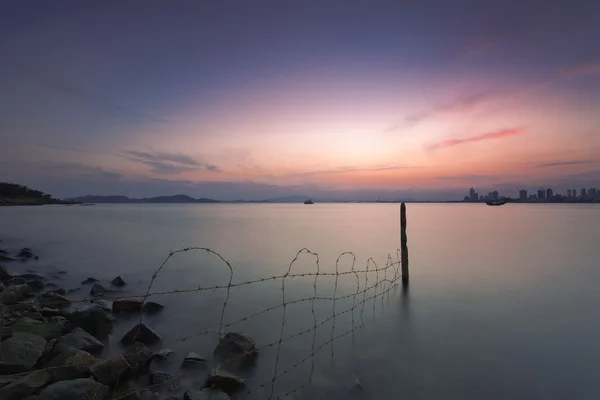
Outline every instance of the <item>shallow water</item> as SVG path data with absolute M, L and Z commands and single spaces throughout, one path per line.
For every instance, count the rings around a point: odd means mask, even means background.
M 411 279 L 409 291 L 397 288 L 335 319 L 334 336 L 350 331 L 353 325 L 366 325 L 329 344 L 333 320 L 319 326 L 314 336 L 311 327 L 333 315 L 331 300 L 306 301 L 287 306 L 283 337 L 309 329 L 307 333 L 281 343 L 277 374 L 291 370 L 274 382 L 274 397 L 306 384 L 313 368 L 311 386 L 293 394 L 293 398 L 393 398 L 428 399 L 447 398 L 530 399 L 597 398 L 600 388 L 596 375 L 600 367 L 599 322 L 596 311 L 600 303 L 600 248 L 597 237 L 600 229 L 599 205 L 507 205 L 495 208 L 477 204 L 408 204 L 408 232 Z M 319 272 L 334 272 L 336 259 L 343 251 L 352 251 L 356 259 L 355 269 L 364 269 L 370 256 L 382 269 L 390 253 L 395 259 L 399 240 L 399 204 L 319 204 L 306 205 L 113 205 L 0 208 L 0 248 L 16 250 L 27 245 L 40 255 L 40 260 L 6 265 L 12 270 L 34 269 L 50 276 L 57 270 L 68 271 L 51 279 L 67 289 L 81 286 L 79 282 L 91 275 L 106 284 L 118 274 L 129 284 L 111 296 L 145 294 L 152 274 L 170 252 L 188 246 L 210 247 L 233 266 L 233 283 L 286 273 L 297 251 L 305 247 L 319 254 Z M 167 307 L 162 314 L 145 319 L 177 353 L 176 360 L 159 368 L 175 371 L 181 358 L 190 351 L 209 356 L 216 344 L 225 289 L 152 296 Z M 281 279 L 264 282 L 232 288 L 224 317 L 225 324 L 272 306 L 274 310 L 228 328 L 250 333 L 261 347 L 281 338 L 282 304 Z M 229 269 L 219 258 L 202 250 L 175 254 L 158 276 L 150 292 L 160 292 L 228 284 Z M 250 398 L 269 398 L 278 345 L 261 349 L 258 363 L 249 376 Z M 286 302 L 314 296 L 314 276 L 286 279 Z M 336 313 L 351 307 L 357 279 L 351 274 L 340 276 L 336 295 L 349 297 L 336 303 Z M 106 353 L 119 354 L 118 340 L 140 317 L 118 318 Z M 293 266 L 292 273 L 316 272 L 316 257 L 304 252 Z M 335 279 L 321 275 L 317 280 L 318 297 L 332 297 Z M 339 271 L 350 271 L 352 255 L 341 257 Z M 89 286 L 69 296 L 75 300 L 87 296 Z M 364 389 L 351 390 L 354 375 L 359 379 Z M 367 277 L 372 284 L 376 278 L 371 272 Z

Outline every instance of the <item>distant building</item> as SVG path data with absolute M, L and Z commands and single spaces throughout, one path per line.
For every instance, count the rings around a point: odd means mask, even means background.
M 526 190 L 523 189 L 519 191 L 519 198 L 522 202 L 523 201 L 527 200 L 528 196 L 528 194 Z
M 540 200 L 544 200 L 545 198 L 545 191 L 541 186 L 538 190 L 537 195 L 537 199 Z
M 596 188 L 590 188 L 589 191 L 589 195 L 590 199 L 594 200 L 598 198 L 599 193 Z
M 572 196 L 573 198 L 577 198 L 577 193 L 576 189 L 572 189 Z
M 469 192 L 469 197 L 471 201 L 477 201 L 479 198 L 478 194 L 472 186 Z
M 546 199 L 549 201 L 553 199 L 553 190 L 550 188 L 549 187 L 546 191 Z
M 571 192 L 572 193 L 570 189 L 568 189 L 567 192 L 567 197 L 569 198 L 573 197 L 572 196 Z
M 583 188 L 581 190 L 581 198 L 582 200 L 585 199 L 586 195 L 586 190 L 587 189 Z

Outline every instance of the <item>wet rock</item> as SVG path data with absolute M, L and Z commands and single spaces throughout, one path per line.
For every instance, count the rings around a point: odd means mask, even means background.
M 124 373 L 129 369 L 129 365 L 123 357 L 116 357 L 102 360 L 93 365 L 90 369 L 91 374 L 95 380 L 107 386 L 112 387 L 116 384 Z
M 15 304 L 22 300 L 26 299 L 33 289 L 26 284 L 21 284 L 8 288 L 0 293 L 0 303 L 8 305 Z
M 28 280 L 39 280 L 44 281 L 48 279 L 44 276 L 34 272 L 27 272 L 25 273 L 24 273 L 17 275 L 20 279 L 21 278 Z
M 17 373 L 30 371 L 36 364 L 38 360 L 43 354 L 47 342 L 43 337 L 34 334 L 22 332 L 15 332 L 10 338 L 2 342 L 0 354 L 0 373 Z
M 15 261 L 15 259 L 14 258 L 4 254 L 0 254 L 0 261 L 2 262 L 6 262 Z
M 92 365 L 97 361 L 95 357 L 85 351 L 62 345 L 57 345 L 52 350 L 53 357 L 47 362 L 41 365 L 45 368 L 69 365 L 78 365 L 90 367 Z
M 88 399 L 93 400 L 108 400 L 110 395 L 110 390 L 107 386 L 97 382 L 92 379 L 81 378 L 68 381 L 63 381 L 55 383 L 43 389 L 38 396 L 39 400 L 77 400 Z
M 27 259 L 33 258 L 35 255 L 30 248 L 22 248 L 17 255 L 17 257 Z
M 25 317 L 33 319 L 41 322 L 45 322 L 44 316 L 39 312 L 29 312 L 25 314 Z
M 76 328 L 71 332 L 66 335 L 62 336 L 58 341 L 57 345 L 61 345 L 74 348 L 85 351 L 92 354 L 96 354 L 101 353 L 104 347 L 104 344 L 81 328 Z
M 80 288 L 73 288 L 68 290 L 67 289 L 67 294 L 70 294 L 78 292 L 82 289 Z
M 62 315 L 62 313 L 59 309 L 55 308 L 43 307 L 40 309 L 40 313 L 45 317 L 60 316 Z
M 153 330 L 143 323 L 139 323 L 133 327 L 130 331 L 125 334 L 121 340 L 121 344 L 128 345 L 138 341 L 148 346 L 155 344 L 162 341 L 161 337 Z
M 77 325 L 90 334 L 100 339 L 105 339 L 112 330 L 112 320 L 106 314 L 99 305 L 95 304 L 88 305 L 87 303 L 83 305 L 79 305 L 72 311 L 65 314 L 66 318 Z
M 234 392 L 238 390 L 246 384 L 246 380 L 238 376 L 218 368 L 212 370 L 207 378 L 205 385 L 205 388 L 221 389 L 226 393 L 231 395 Z
M 5 290 L 5 286 L 1 283 L 0 284 L 0 292 L 1 292 Z
M 139 342 L 136 342 L 130 346 L 124 354 L 123 356 L 128 363 L 130 367 L 130 372 L 136 372 L 147 368 L 152 360 L 154 353 L 143 344 Z
M 40 336 L 47 340 L 60 336 L 61 333 L 64 326 L 64 318 L 58 317 L 51 317 L 56 319 L 46 322 L 26 317 L 21 317 L 10 327 L 16 332 L 21 332 L 35 334 Z
M 5 282 L 9 285 L 19 285 L 26 284 L 27 282 L 27 280 L 21 277 L 16 276 L 11 279 Z
M 213 389 L 205 389 L 201 391 L 187 391 L 184 393 L 183 400 L 228 400 L 231 398 L 227 394 L 222 391 Z
M 106 290 L 101 284 L 97 283 L 95 283 L 90 291 L 90 294 L 94 296 L 103 294 L 107 291 Z
M 103 311 L 111 312 L 112 310 L 112 303 L 108 301 L 101 299 L 93 299 L 92 298 L 91 303 L 98 305 Z
M 118 276 L 112 280 L 111 283 L 113 286 L 122 287 L 126 285 L 125 281 L 119 276 Z
M 65 289 L 61 287 L 56 287 L 58 288 L 54 288 L 47 291 L 47 293 L 55 293 L 60 295 L 63 296 L 66 294 L 66 290 Z
M 214 354 L 217 359 L 222 362 L 226 362 L 226 365 L 235 366 L 247 366 L 252 364 L 256 359 L 258 352 L 255 341 L 248 335 L 243 333 L 229 332 L 221 339 L 214 351 Z
M 1 331 L 1 334 L 0 341 L 3 341 L 9 338 L 13 335 L 14 332 L 12 328 L 8 327 L 4 327 Z
M 133 389 L 127 393 L 124 397 L 120 397 L 119 400 L 180 400 L 176 398 L 162 398 L 158 396 L 159 395 L 147 389 Z
M 166 361 L 176 353 L 171 349 L 163 349 L 154 353 L 153 358 L 160 361 Z
M 31 287 L 33 291 L 38 292 L 42 290 L 46 287 L 46 285 L 43 281 L 39 280 L 33 280 L 31 281 L 27 281 L 26 283 Z
M 0 266 L 0 281 L 5 281 L 13 278 L 13 274 L 9 273 L 4 266 Z M 0 254 L 0 259 L 2 256 L 2 254 Z
M 89 277 L 80 283 L 83 285 L 90 284 L 98 282 L 98 280 L 94 278 L 90 277 Z
M 158 371 L 151 374 L 150 379 L 150 383 L 153 387 L 154 390 L 161 389 L 166 390 L 170 392 L 175 392 L 179 390 L 180 386 L 180 381 L 170 374 L 162 371 Z
M 130 313 L 128 312 L 133 312 L 140 311 L 142 307 L 142 301 L 138 299 L 130 298 L 125 298 L 123 299 L 118 299 L 113 301 L 112 308 L 113 313 L 116 314 L 125 312 Z
M 53 308 L 62 307 L 69 305 L 72 302 L 63 296 L 57 293 L 48 292 L 50 293 L 45 293 L 36 299 L 35 303 L 40 305 L 43 307 Z
M 184 359 L 181 367 L 184 369 L 207 369 L 207 360 L 204 358 L 193 352 L 190 352 Z
M 149 301 L 151 302 L 146 302 L 143 307 L 143 312 L 149 314 L 156 314 L 160 312 L 164 309 L 164 306 L 158 303 Z

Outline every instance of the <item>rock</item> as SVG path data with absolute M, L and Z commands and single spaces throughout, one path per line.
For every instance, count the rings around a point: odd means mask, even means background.
M 0 341 L 3 341 L 9 338 L 13 335 L 14 332 L 12 328 L 8 327 L 4 327 L 1 331 L 1 334 Z
M 44 307 L 40 309 L 40 313 L 45 317 L 60 316 L 62 315 L 62 313 L 59 309 L 53 308 Z
M 106 386 L 91 379 L 82 378 L 68 381 L 63 381 L 55 383 L 43 389 L 39 395 L 39 400 L 80 400 L 84 399 L 95 400 L 108 400 L 110 395 L 110 389 Z
M 175 354 L 175 352 L 171 349 L 163 349 L 154 353 L 153 358 L 158 360 L 160 361 L 164 361 L 166 360 Z
M 26 284 L 27 282 L 27 280 L 21 277 L 20 277 L 17 276 L 5 282 L 9 285 L 19 285 Z
M 5 286 L 1 283 L 0 284 L 0 292 L 1 292 L 5 290 Z
M 39 280 L 44 281 L 48 279 L 45 276 L 38 274 L 34 272 L 25 272 L 27 273 L 23 273 L 16 276 L 27 280 Z
M 44 316 L 39 312 L 29 312 L 25 314 L 25 317 L 36 320 L 41 322 L 45 322 Z
M 207 360 L 196 353 L 190 352 L 184 359 L 181 367 L 184 369 L 207 369 Z
M 214 355 L 219 361 L 224 362 L 228 365 L 233 366 L 247 366 L 251 364 L 255 361 L 258 354 L 255 341 L 248 335 L 243 333 L 229 332 L 221 339 L 214 351 Z
M 106 289 L 100 284 L 99 283 L 95 283 L 90 291 L 90 294 L 94 296 L 104 294 L 106 291 Z
M 225 393 L 219 390 L 209 389 L 205 389 L 201 391 L 187 391 L 184 393 L 183 400 L 230 400 L 229 396 Z
M 5 262 L 15 261 L 15 259 L 14 258 L 7 255 L 1 254 L 0 255 L 0 261 Z
M 78 292 L 82 289 L 80 288 L 74 288 L 67 290 L 67 294 L 71 294 L 77 292 Z
M 27 298 L 27 296 L 31 293 L 32 289 L 26 284 L 21 284 L 9 288 L 0 293 L 0 303 L 8 305 L 15 304 Z
M 108 301 L 101 299 L 93 299 L 92 298 L 91 303 L 98 305 L 103 311 L 111 312 L 112 310 L 112 303 Z
M 2 342 L 0 354 L 0 373 L 15 373 L 26 372 L 32 369 L 36 364 L 38 360 L 43 354 L 47 342 L 43 337 L 34 334 L 22 332 L 15 332 L 12 337 Z
M 9 273 L 4 266 L 0 266 L 0 279 L 1 281 L 5 281 L 13 278 L 13 274 Z M 0 254 L 0 256 L 1 258 L 2 254 Z
M 180 400 L 175 398 L 170 398 L 162 399 L 155 393 L 147 389 L 134 389 L 130 391 L 125 395 L 117 398 L 120 400 Z
M 85 304 L 86 305 L 80 305 L 72 312 L 65 314 L 66 318 L 77 325 L 90 334 L 100 339 L 106 339 L 112 330 L 112 321 L 106 314 L 99 305 L 93 304 L 89 305 Z
M 54 293 L 63 296 L 66 294 L 66 290 L 65 289 L 61 287 L 56 287 L 58 288 L 52 289 L 47 291 L 47 293 Z
M 61 345 L 74 348 L 85 351 L 92 354 L 96 354 L 101 353 L 104 347 L 104 344 L 88 333 L 80 328 L 76 328 L 71 332 L 66 335 L 62 336 L 58 341 L 57 345 Z
M 133 327 L 130 331 L 125 334 L 121 340 L 121 343 L 125 345 L 129 345 L 137 341 L 141 342 L 147 346 L 150 346 L 157 343 L 162 341 L 161 337 L 149 327 L 143 323 L 139 323 Z
M 136 372 L 147 368 L 151 361 L 154 353 L 143 344 L 139 342 L 135 342 L 134 344 L 129 347 L 123 356 L 128 363 L 130 367 L 130 372 Z
M 89 367 L 97 361 L 95 357 L 88 353 L 88 352 L 71 347 L 67 347 L 63 345 L 53 347 L 52 352 L 54 356 L 46 363 L 42 364 L 43 368 L 54 367 L 68 365 L 80 365 Z
M 90 277 L 89 277 L 80 283 L 83 285 L 90 284 L 98 282 L 98 280 L 94 278 Z
M 26 282 L 32 289 L 32 290 L 37 292 L 40 291 L 46 287 L 46 285 L 43 281 L 39 280 L 32 280 Z
M 146 302 L 143 307 L 143 312 L 149 314 L 156 314 L 163 310 L 164 306 L 158 303 L 149 301 L 151 302 Z
M 33 258 L 35 256 L 31 249 L 29 248 L 22 248 L 17 255 L 17 257 L 27 259 Z
M 226 393 L 231 395 L 234 392 L 242 387 L 246 384 L 246 380 L 240 377 L 219 368 L 216 368 L 212 370 L 207 378 L 205 385 L 205 388 L 221 389 Z
M 22 317 L 15 322 L 11 327 L 16 332 L 21 332 L 35 334 L 40 336 L 47 340 L 60 336 L 61 333 L 64 326 L 64 318 L 58 317 L 51 317 L 54 318 L 60 318 L 47 322 L 27 317 Z
M 113 301 L 112 308 L 113 313 L 116 314 L 124 312 L 136 312 L 141 310 L 142 306 L 142 301 L 138 299 L 132 299 L 134 298 L 129 299 L 123 298 L 125 299 L 118 299 Z
M 72 302 L 61 295 L 56 293 L 49 292 L 43 294 L 34 302 L 44 307 L 52 308 L 61 307 L 69 305 Z
M 129 368 L 128 362 L 122 357 L 115 357 L 102 360 L 93 365 L 90 369 L 92 376 L 99 382 L 110 387 L 116 385 L 120 378 Z
M 151 374 L 150 379 L 150 383 L 153 387 L 153 390 L 161 389 L 165 389 L 170 392 L 175 392 L 179 390 L 180 386 L 180 381 L 170 374 L 162 371 L 158 371 Z
M 111 283 L 114 286 L 121 287 L 126 285 L 125 281 L 119 276 L 118 276 L 112 280 Z

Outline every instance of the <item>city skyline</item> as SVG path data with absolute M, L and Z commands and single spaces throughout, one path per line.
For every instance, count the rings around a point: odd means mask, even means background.
M 504 199 L 510 199 L 522 201 L 596 201 L 600 201 L 600 191 L 595 187 L 575 189 L 568 189 L 563 193 L 555 192 L 553 188 L 540 186 L 537 190 L 530 192 L 526 189 L 519 189 L 517 197 L 503 195 L 499 192 L 495 190 L 490 192 L 486 195 L 481 194 L 476 191 L 474 187 L 471 187 L 468 194 L 464 197 L 463 201 L 477 202 Z
M 578 2 L 565 6 L 559 3 L 458 0 L 451 3 L 434 0 L 412 3 L 344 0 L 291 2 L 272 1 L 238 2 L 233 6 L 221 2 L 105 1 L 94 3 L 76 1 L 38 2 L 7 0 L 0 5 L 0 53 L 4 56 L 0 68 L 0 180 L 22 183 L 63 198 L 89 194 L 119 194 L 142 197 L 183 193 L 226 200 L 308 194 L 320 198 L 375 198 L 379 196 L 433 200 L 461 198 L 465 187 L 474 185 L 503 193 L 545 182 L 556 190 L 595 185 L 600 179 L 600 133 L 596 115 L 600 105 L 600 32 L 597 28 L 598 2 Z

